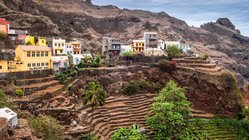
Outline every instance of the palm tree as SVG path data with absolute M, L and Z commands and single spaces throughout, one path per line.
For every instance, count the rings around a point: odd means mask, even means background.
M 85 94 L 83 98 L 83 105 L 90 105 L 92 109 L 92 115 L 90 124 L 92 131 L 93 129 L 92 125 L 94 109 L 99 106 L 103 106 L 105 102 L 106 97 L 106 93 L 102 86 L 98 83 L 94 82 L 90 82 L 87 86 L 85 90 Z

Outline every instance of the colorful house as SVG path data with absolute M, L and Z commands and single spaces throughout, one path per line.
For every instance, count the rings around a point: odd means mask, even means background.
M 78 41 L 72 41 L 74 42 L 69 42 L 68 45 L 69 46 L 72 48 L 73 52 L 73 54 L 82 54 L 81 45 L 82 44 Z
M 8 34 L 10 29 L 9 30 L 10 26 L 10 23 L 4 18 L 0 18 L 0 31 L 4 32 Z
M 106 55 L 111 58 L 112 57 L 114 57 L 120 55 L 121 51 L 121 46 L 123 43 L 122 44 L 120 39 L 119 39 L 107 37 L 103 37 L 102 48 L 102 54 L 105 55 Z
M 15 62 L 16 67 L 16 71 L 24 71 L 35 70 L 52 69 L 53 67 L 52 56 L 52 52 L 50 48 L 46 46 L 39 46 L 41 47 L 34 46 L 20 45 L 16 48 L 15 52 L 16 54 Z
M 34 36 L 30 36 L 30 35 L 26 37 L 25 42 L 27 45 L 36 46 L 47 46 L 47 43 L 45 38 L 39 37 L 38 36 L 38 41 L 36 45 L 35 42 L 35 37 Z
M 133 40 L 132 44 L 132 48 L 133 52 L 138 53 L 140 53 L 144 51 L 145 49 L 145 40 Z
M 58 71 L 61 69 L 66 69 L 69 65 L 69 60 L 68 56 L 52 56 L 53 66 L 53 70 L 57 72 Z
M 67 42 L 63 39 L 59 38 L 60 39 L 53 39 L 52 41 L 53 55 L 56 56 L 61 56 L 66 54 L 65 50 L 66 52 L 66 43 L 64 42 Z

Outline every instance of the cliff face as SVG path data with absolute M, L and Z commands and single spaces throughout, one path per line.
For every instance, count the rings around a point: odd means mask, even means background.
M 240 81 L 241 85 L 245 84 L 249 74 L 248 68 L 249 64 L 248 59 L 245 57 L 249 55 L 249 38 L 241 35 L 239 31 L 235 29 L 235 27 L 230 20 L 226 18 L 220 19 L 215 23 L 209 23 L 204 25 L 200 28 L 190 27 L 183 21 L 170 16 L 164 12 L 158 13 L 149 12 L 149 11 L 121 9 L 111 5 L 105 6 L 97 6 L 92 4 L 90 0 L 24 0 L 20 1 L 12 0 L 0 0 L 0 16 L 5 17 L 12 22 L 12 26 L 13 28 L 29 30 L 31 34 L 51 37 L 60 36 L 68 39 L 75 38 L 80 38 L 83 42 L 85 48 L 94 51 L 100 51 L 101 47 L 101 36 L 108 36 L 117 37 L 126 41 L 131 38 L 141 38 L 144 31 L 157 31 L 161 37 L 170 40 L 182 40 L 193 44 L 195 51 L 201 54 L 208 54 L 216 60 L 222 65 L 236 71 L 241 80 Z

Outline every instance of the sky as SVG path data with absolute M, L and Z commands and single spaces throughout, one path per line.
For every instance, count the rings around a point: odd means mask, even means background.
M 249 36 L 249 0 L 92 0 L 92 3 L 99 5 L 114 5 L 120 7 L 118 8 L 136 9 L 149 10 L 147 11 L 159 12 L 163 11 L 170 15 L 182 20 L 186 21 L 188 25 L 198 27 L 202 24 L 212 21 L 214 22 L 221 17 L 225 17 L 229 18 L 236 27 L 236 28 L 240 30 L 243 35 Z

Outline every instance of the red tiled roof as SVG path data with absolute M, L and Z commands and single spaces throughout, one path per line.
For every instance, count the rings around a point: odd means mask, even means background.
M 0 18 L 0 24 L 6 25 L 11 23 L 9 22 L 4 18 Z
M 19 47 L 25 51 L 51 51 L 51 48 L 50 48 L 46 46 L 34 46 L 22 45 L 17 46 Z

